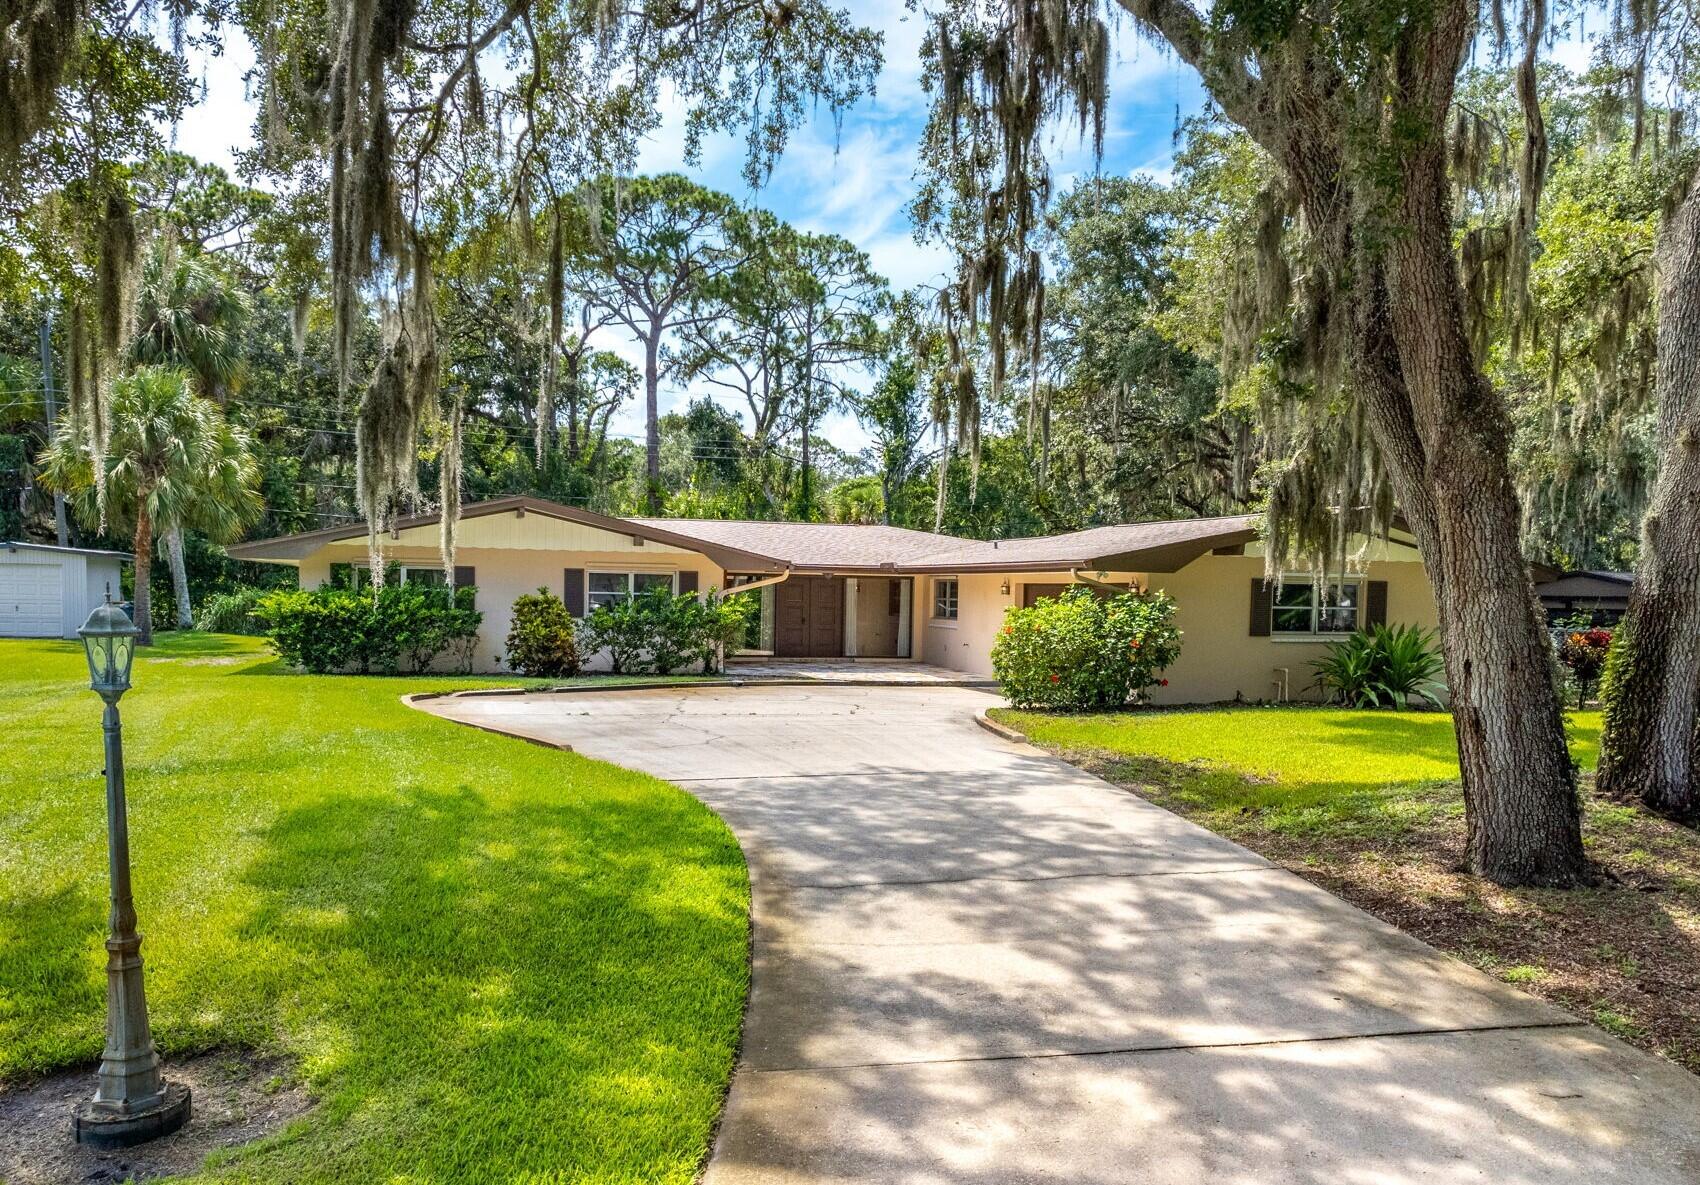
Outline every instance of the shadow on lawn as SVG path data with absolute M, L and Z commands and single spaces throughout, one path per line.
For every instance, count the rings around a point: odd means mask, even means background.
M 384 1129 L 332 1137 L 340 1172 L 419 1174 L 419 1179 L 494 1179 L 547 1169 L 569 1179 L 617 1165 L 635 1180 L 688 1180 L 707 1139 L 734 1053 L 745 985 L 747 938 L 742 858 L 734 842 L 682 797 L 672 811 L 649 795 L 576 797 L 566 768 L 559 801 L 493 806 L 478 790 L 406 787 L 393 794 L 347 793 L 286 813 L 266 832 L 264 850 L 245 875 L 265 896 L 243 933 L 278 940 L 300 957 L 295 1052 L 306 1060 L 327 1103 L 320 1121 Z

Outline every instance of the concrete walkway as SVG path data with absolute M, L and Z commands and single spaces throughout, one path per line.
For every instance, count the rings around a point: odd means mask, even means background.
M 1695 1185 L 1700 1179 L 1700 1079 L 1631 1048 L 1390 928 L 1241 848 L 1039 752 L 989 736 L 970 717 L 993 698 L 962 688 L 752 687 L 425 701 L 420 708 L 492 728 L 510 727 L 679 782 L 716 809 L 736 831 L 751 862 L 756 960 L 742 1056 L 706 1180 L 709 1185 L 842 1182 L 989 1185 L 1044 1181 L 1077 1185 L 1392 1185 L 1407 1182 L 1490 1182 L 1494 1185 Z

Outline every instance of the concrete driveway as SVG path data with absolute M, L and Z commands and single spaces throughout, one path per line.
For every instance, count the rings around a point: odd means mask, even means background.
M 1425 946 L 1231 843 L 1028 747 L 1000 741 L 971 722 L 992 696 L 963 688 L 752 687 L 432 700 L 420 707 L 454 719 L 566 742 L 581 752 L 668 778 L 698 795 L 733 826 L 750 861 L 754 899 L 754 977 L 742 1055 L 706 1179 L 708 1184 L 860 1182 L 1193 1185 L 1491 1182 L 1495 1185 L 1696 1185 L 1700 1177 L 1700 1081 Z

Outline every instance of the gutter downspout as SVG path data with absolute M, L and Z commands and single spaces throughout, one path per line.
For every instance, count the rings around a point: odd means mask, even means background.
M 1086 574 L 1081 568 L 1070 568 L 1070 574 L 1076 581 L 1117 594 L 1121 594 L 1130 591 L 1129 587 L 1115 584 L 1101 580 Z
M 784 582 L 790 578 L 794 569 L 788 568 L 780 574 L 724 589 L 724 595 L 728 596 L 768 587 Z

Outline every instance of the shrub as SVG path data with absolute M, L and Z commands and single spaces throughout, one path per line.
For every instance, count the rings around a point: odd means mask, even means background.
M 583 621 L 587 652 L 608 651 L 612 673 L 640 673 L 645 670 L 644 659 L 649 647 L 652 623 L 643 610 L 643 597 L 617 601 L 611 605 L 600 605 Z
M 475 590 L 469 587 L 453 589 L 397 584 L 386 586 L 376 594 L 333 588 L 276 591 L 260 598 L 254 613 L 265 623 L 272 648 L 285 662 L 313 673 L 348 671 L 396 673 L 404 656 L 414 671 L 426 671 L 443 651 L 453 651 L 466 666 L 483 616 L 473 606 Z
M 1559 660 L 1568 670 L 1577 687 L 1578 707 L 1585 705 L 1590 687 L 1598 683 L 1606 664 L 1613 640 L 1613 631 L 1606 628 L 1590 627 L 1567 632 L 1560 641 L 1557 650 Z
M 1432 632 L 1410 625 L 1390 627 L 1377 624 L 1329 644 L 1326 655 L 1311 662 L 1316 684 L 1328 701 L 1352 707 L 1409 709 L 1413 700 L 1420 699 L 1438 707 L 1446 689 L 1440 678 L 1444 663 L 1434 644 Z
M 704 672 L 712 674 L 720 672 L 725 654 L 744 645 L 751 631 L 759 626 L 761 600 L 755 595 L 739 596 L 735 592 L 722 597 L 711 591 L 703 607 L 704 615 L 698 644 Z
M 266 624 L 257 614 L 258 603 L 269 594 L 269 590 L 250 586 L 242 586 L 227 592 L 210 594 L 202 601 L 196 621 L 196 628 L 205 632 L 231 634 L 260 635 L 266 633 Z
M 653 672 L 666 675 L 696 663 L 709 674 L 717 670 L 723 649 L 741 643 L 754 616 L 759 615 L 759 600 L 734 594 L 723 598 L 711 591 L 701 601 L 694 593 L 673 594 L 664 589 L 651 589 L 631 599 L 598 607 L 583 622 L 585 653 L 608 651 L 612 673 L 623 674 Z
M 649 668 L 662 675 L 669 675 L 692 661 L 700 661 L 709 622 L 708 607 L 693 594 L 674 594 L 662 587 L 645 591 L 634 600 L 640 617 L 646 620 L 648 631 L 647 648 Z
M 522 595 L 514 601 L 512 622 L 506 641 L 507 662 L 516 670 L 528 676 L 553 678 L 570 677 L 577 674 L 581 664 L 576 642 L 576 623 L 562 601 L 546 588 L 539 588 L 536 593 Z
M 1074 586 L 1055 598 L 1044 598 L 1030 608 L 1010 607 L 992 650 L 993 669 L 1005 696 L 1018 708 L 1044 707 L 1071 710 L 1114 709 L 1143 697 L 1150 687 L 1166 683 L 1161 674 L 1179 655 L 1181 634 L 1173 625 L 1174 601 L 1165 593 L 1123 594 L 1104 599 L 1087 586 Z

